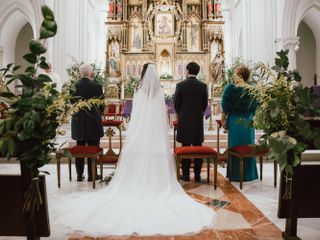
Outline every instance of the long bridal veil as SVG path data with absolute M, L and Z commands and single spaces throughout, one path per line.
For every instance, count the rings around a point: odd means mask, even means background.
M 112 235 L 177 235 L 195 233 L 205 228 L 211 228 L 215 222 L 216 215 L 213 210 L 195 201 L 185 193 L 176 178 L 175 164 L 169 142 L 167 117 L 163 91 L 160 85 L 157 75 L 155 65 L 149 64 L 141 83 L 133 99 L 133 110 L 126 136 L 126 141 L 119 160 L 114 177 L 107 187 L 92 193 L 87 193 L 72 201 L 67 208 L 67 213 L 63 218 L 63 224 L 87 234 Z

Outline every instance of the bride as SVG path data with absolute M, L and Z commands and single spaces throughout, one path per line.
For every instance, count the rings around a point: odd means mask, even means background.
M 63 222 L 74 230 L 80 230 L 87 234 L 114 235 L 175 235 L 192 234 L 213 226 L 216 219 L 216 214 L 214 210 L 195 201 L 185 193 L 176 178 L 175 165 L 169 143 L 167 118 L 163 90 L 161 89 L 155 66 L 154 64 L 145 64 L 142 71 L 141 81 L 133 101 L 134 105 L 129 128 L 127 132 L 126 143 L 120 157 L 114 177 L 107 187 L 96 192 L 87 193 L 72 201 L 69 206 L 64 205 L 70 213 L 63 217 Z M 79 210 L 70 212 L 70 208 Z

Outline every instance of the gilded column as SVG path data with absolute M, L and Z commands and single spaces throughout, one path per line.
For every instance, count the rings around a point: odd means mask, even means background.
M 207 1 L 206 0 L 202 0 L 202 5 L 201 3 L 202 7 L 202 19 L 205 20 L 207 19 Z
M 121 28 L 121 50 L 123 51 L 127 51 L 128 49 L 128 35 L 127 31 L 128 32 L 127 28 L 128 24 L 127 23 L 123 23 L 122 27 Z
M 147 51 L 148 33 L 147 22 L 148 21 L 144 21 L 142 22 L 143 26 L 143 46 L 142 50 L 144 51 Z
M 208 23 L 204 22 L 202 24 L 202 50 L 208 50 L 208 33 L 207 24 Z
M 127 21 L 128 11 L 127 0 L 123 0 L 123 21 Z
M 187 22 L 185 19 L 183 22 L 182 35 L 183 39 L 182 40 L 182 49 L 183 51 L 187 51 Z

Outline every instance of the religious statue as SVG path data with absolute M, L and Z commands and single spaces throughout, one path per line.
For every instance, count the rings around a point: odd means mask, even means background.
M 118 0 L 117 3 L 117 14 L 120 15 L 122 14 L 122 7 L 121 0 Z
M 140 33 L 135 33 L 134 35 L 133 44 L 132 42 L 132 47 L 137 48 L 135 49 L 140 49 L 142 48 L 141 43 L 141 38 L 139 34 Z
M 110 54 L 109 62 L 110 64 L 110 75 L 114 77 L 119 75 L 120 69 L 118 58 L 117 59 L 116 54 L 114 50 L 112 50 Z
M 219 51 L 214 58 L 211 64 L 211 70 L 212 78 L 212 82 L 215 83 L 219 81 L 223 75 L 224 69 L 224 59 L 221 53 Z
M 191 48 L 193 49 L 197 47 L 197 41 L 198 41 L 197 37 L 198 31 L 197 24 L 191 23 Z
M 114 0 L 110 1 L 109 5 L 109 9 L 108 13 L 111 14 L 115 13 L 114 12 L 114 1 L 112 1 Z
M 151 14 L 153 10 L 153 3 L 150 3 L 150 4 L 147 11 L 146 16 L 148 20 L 150 20 Z
M 212 15 L 213 11 L 213 5 L 212 0 L 209 0 L 208 3 L 208 15 Z
M 162 16 L 161 21 L 161 22 L 158 26 L 158 33 L 161 34 L 169 34 L 171 33 L 171 29 L 168 23 L 168 18 L 166 16 Z
M 215 13 L 221 13 L 221 4 L 219 0 L 216 0 L 215 7 Z

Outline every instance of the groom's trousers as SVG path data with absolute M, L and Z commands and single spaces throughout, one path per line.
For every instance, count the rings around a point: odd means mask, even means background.
M 190 173 L 190 171 L 191 159 L 182 159 L 182 166 L 183 176 L 188 177 L 189 177 Z M 194 170 L 195 178 L 199 178 L 200 176 L 202 166 L 203 162 L 203 159 L 194 159 Z M 202 143 L 198 143 L 200 144 L 192 144 L 192 146 L 202 146 Z M 182 142 L 182 146 L 191 146 L 191 144 L 183 144 Z
M 75 165 L 76 167 L 76 171 L 78 176 L 82 176 L 84 171 L 84 158 L 76 158 Z M 98 146 L 99 146 L 100 142 L 100 139 L 96 140 L 91 140 L 83 141 L 77 140 L 77 145 Z M 87 162 L 88 174 L 88 178 L 92 177 L 92 167 L 91 163 L 92 159 L 88 157 Z

